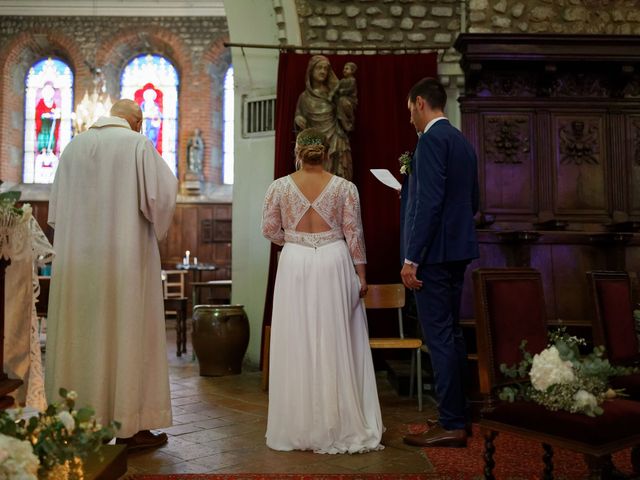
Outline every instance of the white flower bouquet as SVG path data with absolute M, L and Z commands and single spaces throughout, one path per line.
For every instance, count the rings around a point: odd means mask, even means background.
M 26 440 L 20 440 L 0 433 L 0 480 L 37 480 L 38 469 L 40 465 L 38 458 L 34 453 L 31 443 Z
M 580 413 L 590 416 L 602 415 L 603 411 L 601 405 L 604 400 L 623 394 L 622 390 L 613 390 L 607 385 L 610 377 L 635 373 L 639 369 L 631 367 L 614 367 L 603 356 L 605 349 L 601 346 L 594 348 L 592 353 L 583 356 L 580 352 L 580 346 L 586 346 L 585 340 L 566 333 L 566 329 L 563 328 L 549 334 L 549 346 L 538 354 L 532 356 L 526 349 L 526 340 L 521 343 L 520 348 L 523 353 L 523 360 L 517 365 L 509 367 L 503 364 L 499 367 L 504 376 L 523 380 L 507 387 L 503 387 L 499 394 L 499 399 L 512 402 L 517 399 L 530 400 L 540 404 L 553 411 L 564 410 L 574 413 Z
M 93 409 L 86 407 L 75 409 L 76 392 L 59 389 L 63 402 L 49 405 L 47 409 L 36 416 L 25 417 L 21 410 L 7 411 L 0 411 L 0 480 L 7 478 L 15 479 L 62 478 L 56 473 L 60 467 L 77 464 L 85 459 L 93 452 L 99 452 L 104 442 L 114 437 L 119 426 L 119 422 L 112 422 L 105 427 L 96 421 Z M 22 476 L 11 476 L 3 477 L 4 472 L 15 467 L 26 473 Z M 11 445 L 8 456 L 3 454 L 5 445 Z M 33 461 L 35 461 L 35 477 L 33 473 Z M 77 478 L 72 475 L 65 475 L 69 478 Z

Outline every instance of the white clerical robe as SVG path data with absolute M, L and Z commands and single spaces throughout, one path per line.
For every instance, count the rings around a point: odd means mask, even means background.
M 56 254 L 52 269 L 45 364 L 45 383 L 48 401 L 56 401 L 60 387 L 78 391 L 78 405 L 92 406 L 103 423 L 116 419 L 123 424 L 117 436 L 128 437 L 141 430 L 170 426 L 172 422 L 161 276 L 161 266 L 158 243 L 167 233 L 174 211 L 178 185 L 177 179 L 146 137 L 131 130 L 126 120 L 114 117 L 102 117 L 87 131 L 75 137 L 62 154 L 50 197 L 48 222 L 55 228 L 54 247 Z

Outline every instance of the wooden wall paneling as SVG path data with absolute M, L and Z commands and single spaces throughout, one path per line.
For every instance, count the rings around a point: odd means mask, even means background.
M 461 319 L 475 319 L 472 275 L 473 270 L 484 267 L 507 267 L 507 261 L 505 256 L 494 236 L 488 232 L 479 232 L 479 242 L 480 257 L 472 261 L 466 270 L 465 279 L 463 286 L 460 316 Z
M 569 113 L 565 112 L 552 114 L 552 121 L 554 153 L 554 210 L 560 214 L 576 216 L 608 216 L 610 209 L 608 189 L 607 146 L 605 142 L 605 126 L 604 115 L 590 114 L 578 111 Z
M 585 272 L 591 270 L 606 269 L 606 256 L 602 249 L 588 245 L 572 244 L 553 244 L 551 251 L 551 259 L 553 271 L 553 283 L 555 294 L 555 302 L 556 318 L 569 322 L 574 321 L 583 322 L 590 317 L 591 304 L 586 280 Z
M 542 278 L 545 301 L 546 311 L 548 319 L 557 319 L 559 316 L 557 310 L 558 299 L 556 289 L 554 274 L 554 265 L 552 259 L 552 245 L 544 243 L 531 245 L 530 267 L 534 268 L 540 272 Z
M 640 123 L 640 115 L 636 114 L 632 115 L 624 115 L 626 123 L 627 140 L 625 146 L 625 151 L 622 158 L 625 162 L 628 182 L 629 208 L 630 214 L 640 218 Z
M 549 127 L 551 123 L 551 116 L 549 110 L 544 107 L 536 111 L 536 127 L 534 133 L 537 147 L 535 159 L 538 173 L 537 195 L 538 203 L 538 222 L 542 222 L 550 220 L 556 216 L 553 210 L 553 185 L 554 159 L 553 145 L 551 139 L 552 133 Z
M 204 256 L 199 255 L 199 235 L 198 210 L 201 208 L 197 205 L 187 204 L 180 205 L 182 213 L 181 237 L 183 252 L 187 250 L 191 251 L 190 261 L 193 261 L 193 257 L 198 257 L 199 262 L 205 262 Z
M 609 167 L 609 190 L 612 220 L 617 221 L 624 221 L 628 219 L 629 204 L 628 198 L 629 196 L 628 179 L 631 173 L 627 163 L 627 159 L 631 159 L 632 155 L 627 155 L 627 146 L 624 142 L 628 135 L 624 112 L 612 111 L 607 117 L 607 134 L 605 138 L 608 139 L 608 156 L 607 156 Z
M 484 176 L 484 208 L 487 213 L 520 213 L 533 214 L 536 210 L 536 174 L 534 152 L 532 145 L 533 133 L 532 116 L 530 112 L 504 112 L 500 113 L 491 111 L 481 114 L 481 132 L 482 144 L 480 154 L 482 169 Z
M 211 205 L 200 206 L 198 210 L 197 228 L 198 246 L 198 258 L 210 259 L 210 263 L 217 264 L 212 238 L 208 235 L 204 235 L 203 225 L 207 225 L 207 228 L 212 229 L 213 222 L 215 217 L 215 206 Z M 206 232 L 210 234 L 213 232 Z
M 181 205 L 177 205 L 173 216 L 171 225 L 166 238 L 160 244 L 161 257 L 163 266 L 170 269 L 175 268 L 176 263 L 181 262 L 184 255 L 185 248 L 183 249 L 181 232 L 182 228 L 182 210 Z

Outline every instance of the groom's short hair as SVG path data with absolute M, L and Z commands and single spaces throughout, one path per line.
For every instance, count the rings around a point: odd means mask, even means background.
M 437 79 L 430 77 L 425 77 L 416 83 L 411 89 L 408 95 L 408 98 L 411 103 L 415 103 L 418 96 L 422 97 L 429 105 L 433 109 L 437 109 L 444 110 L 447 99 L 447 94 L 442 84 Z

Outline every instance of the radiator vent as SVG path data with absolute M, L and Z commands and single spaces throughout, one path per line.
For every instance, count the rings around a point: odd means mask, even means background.
M 245 97 L 243 104 L 243 129 L 242 134 L 244 138 L 266 136 L 273 135 L 275 131 L 275 108 L 276 96 L 264 96 L 262 97 Z

